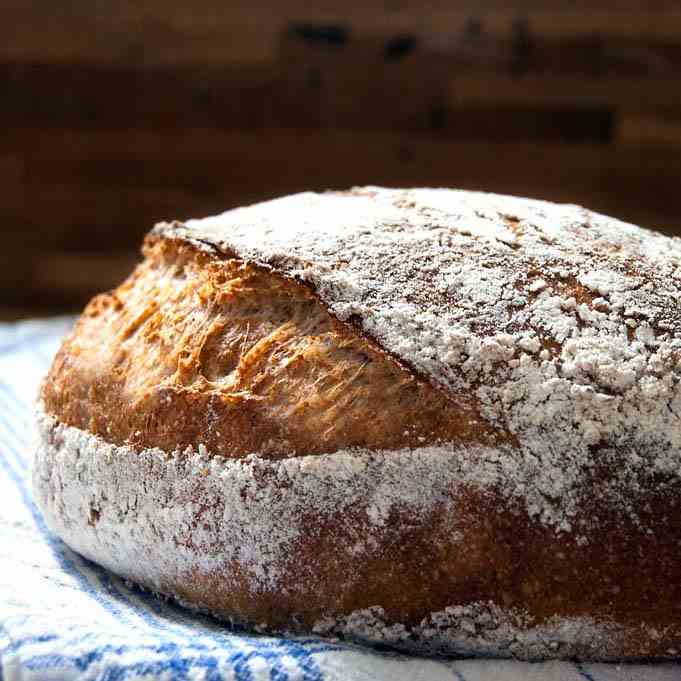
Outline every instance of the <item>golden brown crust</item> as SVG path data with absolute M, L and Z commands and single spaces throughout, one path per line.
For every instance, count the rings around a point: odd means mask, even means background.
M 144 249 L 147 259 L 114 293 L 96 296 L 87 307 L 73 334 L 65 341 L 44 384 L 42 394 L 46 409 L 62 422 L 104 436 L 109 442 L 170 450 L 200 443 L 214 454 L 237 458 L 255 452 L 271 457 L 329 452 L 354 446 L 381 449 L 426 445 L 443 440 L 491 442 L 502 437 L 481 420 L 470 401 L 447 395 L 397 365 L 393 359 L 351 327 L 335 320 L 306 287 L 256 266 L 205 252 L 180 241 L 149 238 Z

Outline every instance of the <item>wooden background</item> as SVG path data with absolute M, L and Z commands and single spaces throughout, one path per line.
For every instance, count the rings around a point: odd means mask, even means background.
M 7 318 L 73 309 L 95 291 L 113 286 L 132 266 L 142 234 L 158 220 L 211 214 L 233 206 L 303 189 L 339 188 L 362 183 L 451 186 L 482 189 L 574 202 L 670 233 L 681 234 L 681 4 L 676 0 L 547 0 L 466 2 L 441 0 L 346 0 L 341 3 L 264 0 L 235 3 L 213 0 L 104 3 L 90 0 L 2 0 L 0 7 L 1 229 L 0 316 Z

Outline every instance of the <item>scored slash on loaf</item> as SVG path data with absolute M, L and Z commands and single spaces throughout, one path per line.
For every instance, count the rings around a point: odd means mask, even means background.
M 133 581 L 234 622 L 273 631 L 316 631 L 427 653 L 615 659 L 676 656 L 681 636 L 681 567 L 680 559 L 681 390 L 679 386 L 681 243 L 581 208 L 491 194 L 439 189 L 397 190 L 369 187 L 343 192 L 298 194 L 205 219 L 159 224 L 146 239 L 146 259 L 117 291 L 93 299 L 57 357 L 42 391 L 41 433 L 34 478 L 37 496 L 49 523 L 74 549 Z

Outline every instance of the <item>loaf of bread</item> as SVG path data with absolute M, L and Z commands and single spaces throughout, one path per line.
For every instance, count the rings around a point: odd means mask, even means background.
M 35 495 L 50 527 L 74 550 L 137 584 L 232 623 L 261 631 L 318 633 L 428 654 L 600 659 L 671 658 L 681 652 L 681 242 L 574 206 L 473 192 L 436 189 L 399 190 L 368 187 L 344 192 L 304 193 L 224 213 L 218 217 L 156 225 L 144 243 L 145 260 L 115 292 L 94 297 L 60 350 L 42 388 L 34 482 Z

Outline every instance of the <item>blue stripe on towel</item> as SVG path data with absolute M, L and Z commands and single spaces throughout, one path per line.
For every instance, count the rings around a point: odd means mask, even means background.
M 106 674 L 98 678 L 114 681 L 123 681 L 141 673 L 158 675 L 172 671 L 174 680 L 186 679 L 188 672 L 197 669 L 217 671 L 220 666 L 226 663 L 232 667 L 240 681 L 247 681 L 252 678 L 248 662 L 259 659 L 269 664 L 272 669 L 277 669 L 277 676 L 271 678 L 286 679 L 287 675 L 283 668 L 273 666 L 285 656 L 294 660 L 302 673 L 304 681 L 321 681 L 322 674 L 311 653 L 303 648 L 290 649 L 285 647 L 275 650 L 262 648 L 246 651 L 235 648 L 231 650 L 226 646 L 210 649 L 190 643 L 180 646 L 174 643 L 163 642 L 155 645 L 102 645 L 79 655 L 58 654 L 54 653 L 37 654 L 25 660 L 25 667 L 33 671 L 55 668 L 71 668 L 86 673 L 92 665 L 104 661 L 107 655 L 111 657 Z M 120 662 L 113 656 L 131 656 L 136 654 L 145 657 L 143 661 Z M 150 660 L 154 655 L 164 656 L 158 660 Z
M 575 668 L 581 677 L 587 681 L 597 681 L 594 675 L 589 671 L 587 671 L 581 663 L 575 663 Z M 679 677 L 681 680 L 681 671 Z
M 18 447 L 28 447 L 27 439 L 23 440 L 17 431 L 10 426 L 10 419 L 7 418 L 5 409 L 14 414 L 24 416 L 28 411 L 25 405 L 9 387 L 0 380 L 0 425 L 12 434 L 17 446 L 5 443 L 5 450 L 11 453 L 17 465 L 24 474 L 28 468 L 28 461 L 20 453 Z M 80 580 L 81 586 L 87 583 L 87 578 L 76 566 L 74 562 L 66 558 L 64 549 L 70 552 L 61 541 L 55 539 L 46 526 L 39 511 L 32 500 L 23 476 L 14 475 L 13 479 L 18 488 L 25 506 L 28 508 L 40 532 L 44 535 L 63 569 Z M 75 559 L 85 564 L 88 571 L 94 574 L 106 592 L 116 599 L 122 599 L 129 608 L 148 625 L 152 627 L 164 626 L 154 616 L 145 609 L 134 605 L 123 591 L 117 588 L 113 582 L 110 573 L 99 566 L 79 556 Z M 140 591 L 140 598 L 149 602 L 155 610 L 161 603 L 158 599 Z M 103 598 L 100 603 L 113 614 L 124 615 L 121 611 Z M 99 596 L 99 592 L 88 585 L 87 592 L 92 596 Z
M 49 532 L 39 511 L 32 501 L 25 485 L 24 480 L 13 468 L 5 457 L 0 456 L 0 465 L 14 483 L 37 528 L 44 537 L 59 565 L 65 572 L 76 579 L 80 587 L 100 605 L 114 615 L 119 616 L 123 615 L 120 609 L 106 599 L 91 586 L 85 576 L 65 554 L 65 546 L 62 541 L 55 538 Z
M 77 562 L 81 563 L 88 572 L 92 573 L 104 590 L 115 600 L 121 601 L 150 627 L 159 627 L 159 621 L 145 609 L 133 605 L 127 596 L 113 584 L 111 576 L 106 570 L 73 552 L 74 559 L 70 559 L 67 554 L 72 552 L 62 541 L 54 537 L 46 526 L 41 514 L 32 500 L 24 475 L 17 473 L 7 459 L 0 458 L 0 463 L 15 484 L 24 504 L 29 511 L 36 526 L 45 539 L 62 569 L 77 580 L 81 588 L 99 604 L 112 614 L 122 618 L 132 625 L 129 617 L 120 607 L 110 600 L 103 598 L 101 592 L 92 586 L 86 574 L 77 566 Z M 27 461 L 20 454 L 18 449 L 5 442 L 4 451 L 9 451 L 17 465 L 25 473 L 28 466 Z M 0 410 L 0 424 L 7 428 L 7 420 L 4 411 Z M 16 405 L 23 404 L 17 398 Z

